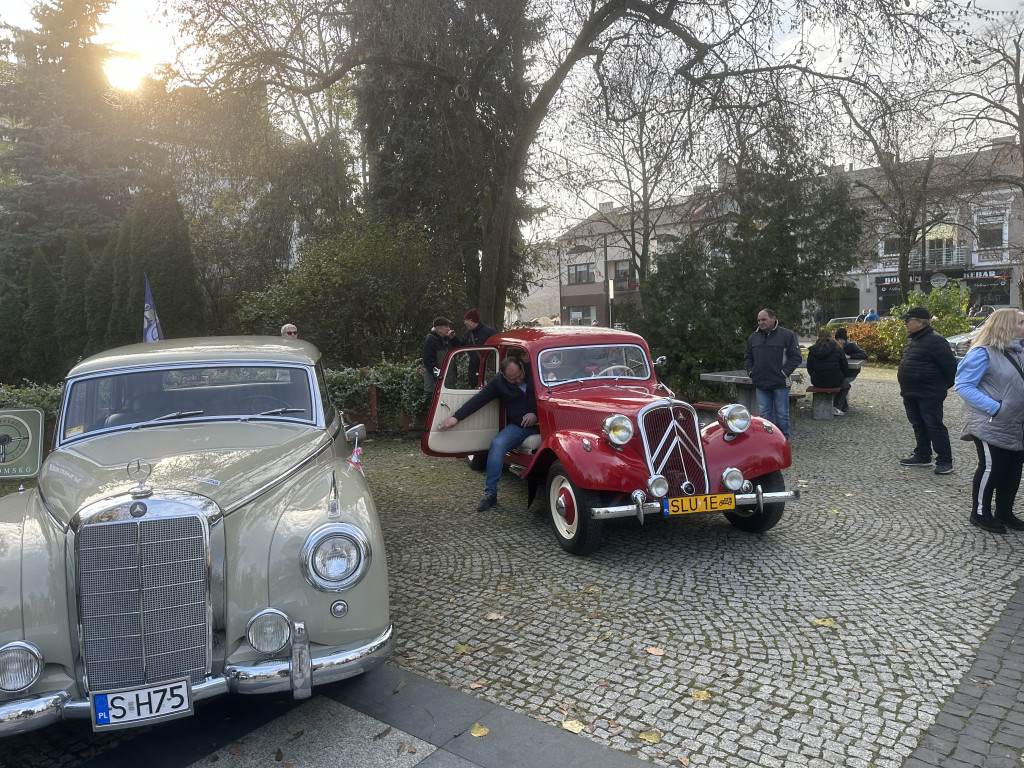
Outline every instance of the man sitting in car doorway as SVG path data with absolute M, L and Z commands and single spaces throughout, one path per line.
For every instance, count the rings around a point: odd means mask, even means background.
M 529 436 L 539 433 L 536 398 L 532 382 L 522 361 L 515 357 L 506 357 L 501 363 L 499 373 L 490 379 L 484 387 L 451 416 L 439 423 L 437 428 L 442 431 L 450 429 L 488 403 L 498 397 L 506 411 L 506 425 L 491 441 L 487 458 L 485 488 L 485 495 L 477 506 L 477 511 L 485 511 L 497 503 L 497 484 L 503 470 L 505 454 L 518 446 Z

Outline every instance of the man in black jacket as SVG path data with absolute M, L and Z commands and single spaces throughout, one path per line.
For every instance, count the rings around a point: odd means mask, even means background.
M 957 363 L 947 341 L 930 326 L 930 312 L 922 307 L 913 307 L 903 316 L 909 337 L 898 370 L 897 377 L 907 416 L 915 434 L 916 446 L 912 456 L 900 460 L 901 465 L 911 467 L 932 467 L 932 448 L 935 452 L 935 474 L 947 474 L 952 472 L 952 454 L 948 431 L 943 422 L 943 402 L 949 389 L 954 383 Z
M 522 361 L 514 357 L 506 357 L 500 364 L 500 373 L 495 376 L 475 395 L 452 415 L 438 424 L 438 429 L 442 431 L 450 429 L 488 403 L 498 398 L 506 410 L 506 425 L 492 440 L 489 447 L 486 468 L 485 495 L 477 507 L 477 511 L 485 511 L 497 503 L 497 487 L 503 468 L 505 454 L 522 443 L 528 436 L 539 433 L 536 399 L 532 381 Z
M 761 416 L 776 425 L 788 441 L 790 435 L 789 398 L 791 383 L 790 376 L 800 363 L 802 358 L 796 335 L 791 331 L 780 326 L 774 311 L 764 308 L 757 315 L 758 329 L 747 340 L 745 352 L 745 367 L 754 385 Z
M 483 323 L 477 309 L 473 308 L 464 313 L 464 323 L 467 329 L 467 333 L 463 340 L 463 346 L 483 346 L 489 338 L 496 333 L 495 329 Z M 470 386 L 477 387 L 479 378 L 479 355 L 475 353 L 470 353 L 469 358 Z
M 422 359 L 425 397 L 428 403 L 433 396 L 440 373 L 440 368 L 448 352 L 453 348 L 460 346 L 450 320 L 443 317 L 438 317 L 434 319 L 432 328 L 425 338 L 422 353 Z

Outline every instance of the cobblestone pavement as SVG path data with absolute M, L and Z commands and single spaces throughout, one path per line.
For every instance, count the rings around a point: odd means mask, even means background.
M 854 384 L 849 417 L 815 423 L 806 402 L 794 413 L 794 466 L 786 472 L 787 485 L 801 487 L 804 498 L 789 505 L 779 526 L 763 536 L 744 534 L 718 516 L 608 524 L 599 552 L 581 559 L 559 549 L 537 502 L 527 511 L 525 483 L 504 475 L 496 509 L 475 513 L 484 480 L 462 461 L 424 457 L 413 440 L 378 439 L 366 444 L 365 464 L 384 525 L 391 567 L 393 612 L 400 642 L 394 662 L 434 680 L 544 721 L 580 721 L 584 737 L 662 765 L 721 766 L 830 766 L 886 768 L 932 765 L 955 750 L 957 727 L 971 727 L 970 698 L 954 698 L 986 637 L 1003 615 L 1021 574 L 1021 535 L 987 535 L 967 525 L 974 446 L 954 439 L 954 473 L 944 476 L 896 464 L 914 445 L 891 369 L 866 368 Z M 959 399 L 947 399 L 946 424 L 958 435 Z M 1000 760 L 1012 753 L 1016 765 L 1024 743 L 1001 744 Z M 945 705 L 955 710 L 945 729 L 936 720 Z M 1017 665 L 1015 689 L 1001 694 L 1017 697 L 1022 666 Z

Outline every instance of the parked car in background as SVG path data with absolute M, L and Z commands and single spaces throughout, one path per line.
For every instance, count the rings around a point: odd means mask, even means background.
M 317 349 L 306 342 L 278 338 L 238 337 L 167 341 L 113 349 L 79 363 L 68 374 L 51 452 L 42 466 L 37 487 L 0 498 L 0 735 L 10 735 L 66 719 L 88 718 L 95 730 L 132 727 L 191 714 L 195 701 L 225 693 L 289 693 L 297 700 L 311 695 L 311 687 L 359 674 L 382 662 L 394 647 L 382 533 L 357 455 L 362 425 L 347 429 L 328 397 Z M 350 454 L 344 438 L 357 442 Z
M 445 432 L 436 427 L 479 391 L 471 372 L 481 372 L 480 381 L 486 384 L 506 357 L 520 358 L 536 392 L 540 432 L 504 457 L 506 466 L 529 483 L 531 501 L 539 488 L 558 542 L 566 551 L 583 556 L 599 547 L 604 520 L 623 517 L 673 516 L 691 514 L 723 514 L 733 526 L 749 532 L 765 532 L 780 521 L 786 501 L 798 498 L 798 490 L 786 491 L 782 470 L 791 465 L 790 445 L 776 427 L 737 404 L 721 407 L 713 424 L 700 428 L 696 410 L 657 381 L 647 342 L 637 334 L 611 329 L 575 326 L 517 329 L 494 335 L 484 347 L 460 348 L 449 353 L 432 402 L 421 446 L 424 453 L 435 456 L 469 456 L 473 467 L 483 470 L 490 441 L 504 425 L 505 413 L 496 399 Z
M 947 341 L 954 354 L 958 359 L 962 359 L 970 348 L 974 339 L 987 321 L 990 315 L 987 315 L 981 322 L 969 331 L 947 337 Z
M 857 322 L 857 318 L 854 316 L 850 317 L 840 317 L 832 318 L 828 321 L 827 325 L 841 325 L 852 324 Z

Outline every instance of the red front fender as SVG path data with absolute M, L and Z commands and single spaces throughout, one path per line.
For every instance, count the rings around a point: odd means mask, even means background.
M 547 467 L 556 460 L 561 462 L 571 480 L 581 488 L 604 491 L 630 493 L 634 490 L 645 488 L 649 474 L 644 458 L 635 451 L 633 444 L 620 448 L 612 447 L 604 436 L 585 431 L 562 430 L 546 438 L 537 452 L 537 459 L 523 475 L 533 474 L 542 483 Z
M 787 468 L 792 464 L 791 446 L 779 429 L 759 417 L 754 417 L 748 430 L 730 440 L 726 440 L 727 433 L 717 422 L 702 429 L 702 439 L 711 486 L 721 490 L 720 479 L 723 471 L 730 466 L 740 470 L 748 480 L 775 471 Z M 770 433 L 765 427 L 772 428 Z

